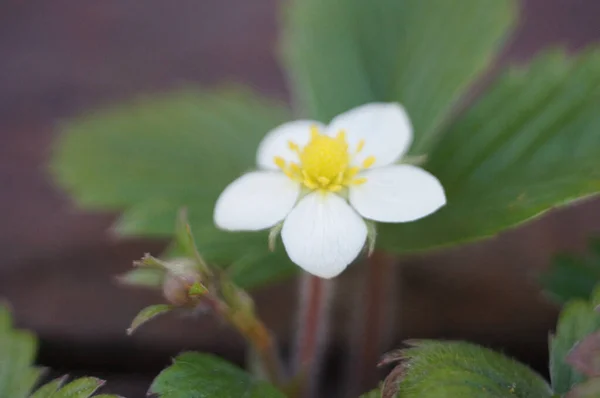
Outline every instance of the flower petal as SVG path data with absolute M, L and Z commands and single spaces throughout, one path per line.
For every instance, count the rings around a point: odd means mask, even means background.
M 358 255 L 364 246 L 367 234 L 367 229 L 364 221 L 348 204 L 345 200 L 334 194 L 326 194 L 316 191 L 303 198 L 287 217 L 284 223 L 281 235 L 286 250 L 291 260 L 308 272 L 322 278 L 332 278 L 341 273 Z
M 265 229 L 273 226 L 285 218 L 296 202 L 300 191 L 300 185 L 292 181 L 282 173 L 270 171 L 250 172 L 233 181 L 222 193 L 216 203 L 214 214 L 214 222 L 219 228 L 227 230 L 250 231 Z
M 446 203 L 446 199 L 443 187 L 437 178 L 423 169 L 409 165 L 393 165 L 360 173 L 360 177 L 366 178 L 366 182 L 360 185 L 352 187 L 349 192 L 349 200 L 352 206 L 365 218 L 381 222 L 407 222 L 416 220 L 426 216 L 436 211 Z
M 357 107 L 334 118 L 328 127 L 328 134 L 334 136 L 341 130 L 345 131 L 351 151 L 355 151 L 360 142 L 364 140 L 364 148 L 354 157 L 354 163 L 359 166 L 367 157 L 374 156 L 375 162 L 372 167 L 384 166 L 398 161 L 408 150 L 412 142 L 412 127 L 408 116 L 405 110 L 399 103 L 372 103 Z
M 310 140 L 310 130 L 312 126 L 316 126 L 323 131 L 325 127 L 319 122 L 308 120 L 298 120 L 283 124 L 268 132 L 259 145 L 257 153 L 257 163 L 260 168 L 269 169 L 278 169 L 274 162 L 274 157 L 281 157 L 287 162 L 299 162 L 298 154 L 289 148 L 289 142 L 291 141 L 297 144 L 301 148 L 305 146 Z

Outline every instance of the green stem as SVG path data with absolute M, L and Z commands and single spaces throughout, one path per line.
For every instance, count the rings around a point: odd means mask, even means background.
M 245 339 L 250 345 L 256 354 L 261 366 L 268 380 L 273 384 L 277 386 L 282 386 L 284 382 L 284 374 L 283 369 L 273 335 L 263 322 L 259 319 L 254 311 L 240 311 L 235 309 L 223 302 L 206 295 L 205 299 L 217 314 L 221 314 Z

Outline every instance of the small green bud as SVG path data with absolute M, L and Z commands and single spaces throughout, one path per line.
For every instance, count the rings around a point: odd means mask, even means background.
M 191 297 L 203 296 L 204 294 L 208 293 L 208 289 L 205 286 L 199 282 L 195 282 L 190 288 L 187 294 Z
M 194 262 L 188 259 L 178 259 L 165 262 L 165 267 L 168 271 L 163 284 L 163 294 L 167 301 L 172 304 L 178 306 L 192 306 L 197 304 L 199 299 L 209 290 L 202 284 L 202 276 L 199 270 L 195 267 Z

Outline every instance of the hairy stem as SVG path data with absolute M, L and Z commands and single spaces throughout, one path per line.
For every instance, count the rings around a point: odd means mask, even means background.
M 294 370 L 298 376 L 295 396 L 304 397 L 317 397 L 318 391 L 319 377 L 323 367 L 323 355 L 327 337 L 327 330 L 329 318 L 330 303 L 332 298 L 333 283 L 329 281 L 304 273 L 301 279 L 298 319 L 298 332 L 296 338 L 296 344 L 294 356 Z
M 271 332 L 258 317 L 254 311 L 240 311 L 235 309 L 223 302 L 206 295 L 205 300 L 215 312 L 222 315 L 245 339 L 249 343 L 257 358 L 261 368 L 265 375 L 268 381 L 277 386 L 283 385 L 284 381 L 284 375 L 283 368 L 275 341 Z
M 375 252 L 368 260 L 364 269 L 364 273 L 362 294 L 357 295 L 357 310 L 352 333 L 351 354 L 348 372 L 348 396 L 356 396 L 374 386 L 378 379 L 378 371 L 376 366 L 392 335 L 393 316 L 394 312 L 392 295 L 394 291 L 395 258 L 384 253 Z
M 268 380 L 275 385 L 280 386 L 284 381 L 283 369 L 273 335 L 265 326 L 261 321 L 255 318 L 255 322 L 250 324 L 250 329 L 244 335 L 255 351 L 257 355 L 262 368 L 263 369 Z

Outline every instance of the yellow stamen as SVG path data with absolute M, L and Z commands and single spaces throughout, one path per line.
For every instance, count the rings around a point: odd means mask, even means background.
M 296 176 L 288 169 L 283 169 L 284 174 L 289 177 L 289 178 L 293 180 L 297 180 Z
M 288 145 L 289 149 L 297 153 L 300 153 L 300 149 L 298 145 L 292 141 L 288 141 Z
M 349 168 L 346 174 L 346 177 L 349 178 L 353 177 L 361 170 L 357 167 L 353 167 Z
M 341 185 L 344 179 L 344 172 L 340 172 L 336 177 L 333 182 L 336 185 Z
M 365 144 L 365 140 L 363 139 L 361 140 L 360 140 L 357 146 L 356 153 L 360 153 L 364 148 Z
M 320 133 L 318 125 L 310 126 L 310 141 L 303 147 L 292 141 L 288 141 L 288 148 L 299 156 L 299 163 L 285 161 L 283 157 L 274 157 L 274 163 L 279 168 L 290 178 L 302 184 L 310 190 L 319 190 L 323 192 L 338 192 L 346 187 L 363 184 L 367 178 L 355 178 L 361 170 L 371 167 L 376 161 L 374 156 L 367 156 L 359 166 L 353 166 L 351 162 L 354 155 L 362 151 L 365 146 L 365 141 L 361 140 L 358 144 L 354 154 L 350 152 L 346 137 L 346 131 L 340 130 L 334 137 Z
M 291 163 L 290 166 L 290 170 L 295 174 L 301 175 L 302 174 L 302 170 L 300 166 L 299 165 L 295 163 Z
M 320 176 L 318 177 L 316 177 L 316 178 L 320 185 L 325 187 L 325 186 L 329 185 L 330 181 L 330 179 L 326 177 Z
M 310 179 L 307 178 L 303 180 L 303 184 L 308 188 L 313 190 L 319 188 L 318 184 L 315 183 Z
M 275 158 L 274 156 L 274 161 L 275 165 L 281 169 L 284 169 L 285 167 L 285 161 L 282 157 L 276 156 Z
M 365 169 L 370 167 L 374 164 L 376 160 L 374 156 L 369 156 L 363 161 L 362 166 Z

